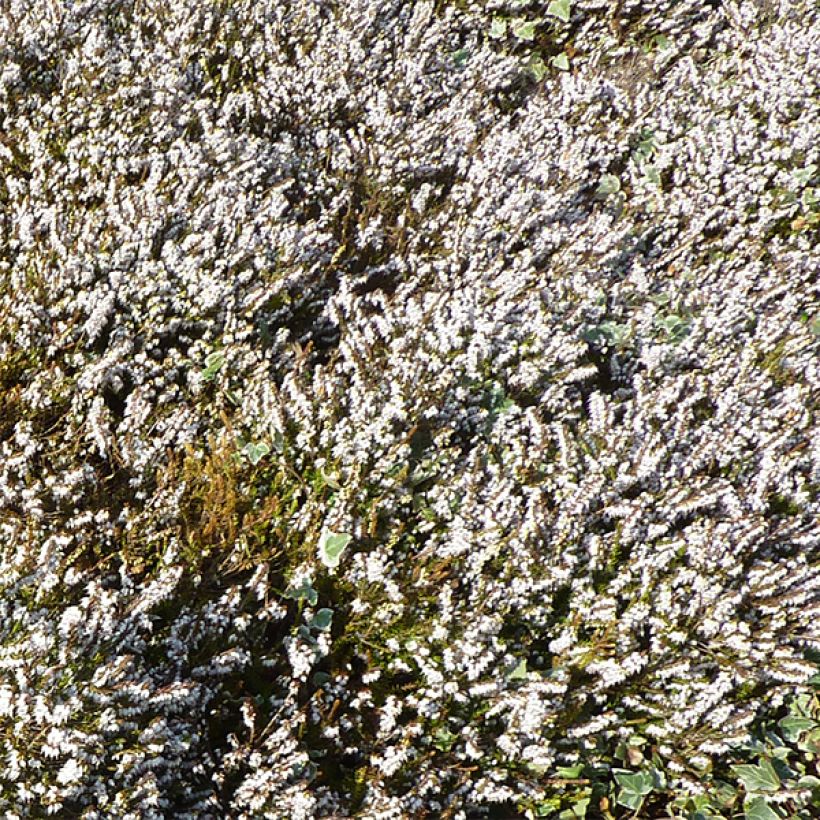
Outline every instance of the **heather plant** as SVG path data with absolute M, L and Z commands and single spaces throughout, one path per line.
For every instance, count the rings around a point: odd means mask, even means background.
M 0 810 L 8 818 L 317 818 L 813 818 L 820 810 L 820 617 L 820 350 L 818 264 L 818 8 L 811 2 L 367 0 L 11 2 L 0 8 Z

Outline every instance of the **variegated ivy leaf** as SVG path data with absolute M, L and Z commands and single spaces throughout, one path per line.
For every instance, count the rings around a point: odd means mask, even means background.
M 569 71 L 570 67 L 568 55 L 563 52 L 552 58 L 551 63 L 554 67 L 562 71 Z
M 241 450 L 242 453 L 252 465 L 256 466 L 262 459 L 266 455 L 270 452 L 270 448 L 265 442 L 248 442 Z
M 651 184 L 659 186 L 661 185 L 661 176 L 656 166 L 648 164 L 643 166 L 643 174 L 646 181 Z
M 536 54 L 534 54 L 529 57 L 525 63 L 525 68 L 532 74 L 536 81 L 541 81 L 546 74 L 547 68 L 542 58 Z
M 549 5 L 546 13 L 559 19 L 563 22 L 568 22 L 570 18 L 571 8 L 570 0 L 554 0 Z
M 621 189 L 621 183 L 617 176 L 610 174 L 604 174 L 600 179 L 596 194 L 598 197 L 605 198 L 613 194 L 618 193 Z
M 535 36 L 536 24 L 534 21 L 528 21 L 522 18 L 517 18 L 511 23 L 512 33 L 518 38 L 527 41 L 533 40 Z
M 527 663 L 526 659 L 522 659 L 507 675 L 507 680 L 511 681 L 520 680 L 527 680 Z
M 496 16 L 491 22 L 489 33 L 490 38 L 498 39 L 504 37 L 507 31 L 507 20 Z
M 742 782 L 747 792 L 775 792 L 779 790 L 781 782 L 777 772 L 769 761 L 762 758 L 758 765 L 752 765 L 744 764 L 732 766 L 732 771 Z
M 818 168 L 817 164 L 812 163 L 801 169 L 795 171 L 792 175 L 796 183 L 801 186 L 809 183 L 813 178 Z
M 345 533 L 331 533 L 326 534 L 323 538 L 320 544 L 319 554 L 322 562 L 329 568 L 336 568 L 339 564 L 341 556 L 349 544 L 352 539 L 352 535 Z

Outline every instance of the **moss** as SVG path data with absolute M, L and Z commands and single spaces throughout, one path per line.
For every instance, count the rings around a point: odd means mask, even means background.
M 769 353 L 758 352 L 757 363 L 761 369 L 768 373 L 774 383 L 781 388 L 787 387 L 795 383 L 796 375 L 786 365 L 786 354 L 791 338 L 782 338 Z
M 768 505 L 768 515 L 793 516 L 799 515 L 800 509 L 798 505 L 791 499 L 784 495 L 778 493 L 774 493 L 769 496 Z

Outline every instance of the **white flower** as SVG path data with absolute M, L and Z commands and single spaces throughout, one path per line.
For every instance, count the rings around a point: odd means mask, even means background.
M 84 773 L 84 769 L 77 761 L 72 758 L 65 762 L 57 774 L 57 782 L 62 785 L 70 785 L 80 781 Z

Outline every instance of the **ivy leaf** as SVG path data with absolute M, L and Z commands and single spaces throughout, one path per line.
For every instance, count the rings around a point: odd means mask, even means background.
M 688 334 L 690 328 L 687 320 L 682 317 L 675 314 L 670 314 L 660 317 L 656 317 L 655 321 L 655 325 L 666 333 L 667 339 L 672 342 L 678 342 Z
M 563 22 L 569 22 L 570 17 L 571 5 L 570 0 L 554 0 L 549 5 L 546 13 L 559 19 Z
M 645 797 L 653 791 L 655 784 L 655 778 L 652 772 L 647 770 L 636 772 L 616 768 L 613 772 L 614 777 L 620 788 L 617 798 L 617 803 L 633 811 L 638 811 L 642 804 Z
M 328 533 L 324 538 L 320 545 L 320 558 L 327 568 L 336 568 L 339 564 L 341 556 L 352 539 L 352 535 L 345 533 Z
M 586 766 L 582 763 L 566 767 L 557 767 L 556 773 L 560 778 L 569 779 L 577 779 L 581 777 L 585 767 Z
M 326 608 L 322 608 L 317 611 L 310 622 L 310 626 L 320 631 L 327 631 L 331 628 L 333 617 L 333 610 Z
M 273 446 L 275 451 L 280 454 L 284 453 L 285 445 L 285 441 L 284 437 L 280 431 L 276 430 L 273 434 Z
M 600 347 L 622 347 L 629 340 L 630 330 L 629 325 L 616 323 L 615 321 L 607 320 L 596 326 L 585 329 L 581 334 L 581 338 L 590 344 Z
M 744 816 L 745 820 L 780 820 L 780 816 L 768 805 L 763 797 L 755 797 L 746 801 L 744 805 Z
M 539 82 L 543 79 L 547 72 L 547 68 L 541 57 L 533 53 L 525 63 L 525 67 L 533 76 L 536 81 Z
M 514 408 L 515 404 L 514 400 L 506 395 L 502 387 L 495 386 L 492 390 L 487 400 L 487 408 L 490 421 L 494 423 L 500 416 Z
M 588 807 L 592 798 L 586 797 L 575 801 L 572 806 L 562 811 L 559 816 L 559 820 L 585 820 Z
M 616 802 L 632 811 L 637 812 L 641 807 L 645 798 L 637 793 L 625 790 L 620 790 L 617 796 Z
M 778 775 L 771 763 L 767 760 L 762 760 L 758 766 L 744 764 L 732 766 L 732 770 L 742 782 L 747 792 L 775 792 L 779 790 L 781 783 Z
M 297 628 L 297 634 L 307 643 L 314 646 L 318 643 L 311 633 L 309 627 L 303 624 Z
M 517 18 L 513 20 L 511 25 L 513 34 L 518 38 L 527 41 L 533 40 L 535 36 L 536 24 L 534 21 L 528 21 L 522 18 Z
M 618 193 L 621 189 L 621 184 L 619 178 L 612 174 L 604 174 L 600 179 L 598 187 L 596 191 L 596 195 L 601 198 L 605 198 L 613 194 Z
M 270 448 L 266 443 L 262 442 L 255 443 L 251 442 L 245 444 L 241 451 L 242 453 L 252 465 L 256 466 L 262 459 L 266 455 L 270 452 Z
M 644 129 L 640 135 L 640 140 L 636 152 L 641 159 L 647 160 L 657 152 L 658 148 L 656 139 L 654 133 L 651 129 Z
M 645 770 L 634 772 L 623 769 L 615 769 L 613 773 L 616 781 L 622 789 L 634 792 L 642 796 L 648 795 L 653 790 L 655 781 L 652 771 Z
M 812 321 L 810 325 L 810 330 L 815 336 L 820 336 L 820 316 L 816 316 Z M 820 683 L 820 676 L 813 676 L 818 679 L 818 683 Z
M 499 39 L 505 36 L 507 29 L 507 20 L 500 17 L 496 17 L 492 19 L 489 31 L 489 36 L 495 39 Z
M 318 600 L 318 593 L 312 587 L 309 581 L 303 580 L 298 587 L 291 587 L 284 593 L 284 597 L 298 601 L 303 600 L 307 600 L 310 606 L 315 606 Z
M 220 351 L 214 351 L 207 356 L 205 360 L 205 368 L 200 372 L 205 381 L 212 381 L 216 376 L 220 369 L 224 366 L 225 360 L 223 353 Z
M 783 732 L 783 736 L 787 741 L 792 742 L 798 741 L 802 733 L 814 728 L 818 725 L 813 719 L 797 716 L 788 716 L 779 721 L 779 725 Z
M 656 166 L 650 164 L 646 164 L 643 169 L 644 177 L 648 183 L 659 186 L 661 185 L 661 176 Z
M 471 53 L 466 49 L 459 49 L 452 53 L 452 57 L 455 64 L 457 68 L 463 67 L 466 63 Z
M 528 676 L 527 671 L 527 663 L 526 659 L 522 659 L 507 675 L 507 681 L 522 680 L 527 680 Z
M 562 71 L 569 71 L 570 69 L 569 59 L 566 53 L 562 52 L 551 59 L 551 64 L 556 68 Z
M 818 168 L 817 164 L 811 163 L 804 168 L 793 172 L 792 176 L 796 183 L 801 186 L 809 183 L 813 178 Z
M 434 734 L 434 741 L 433 745 L 438 749 L 445 752 L 449 751 L 452 746 L 457 739 L 457 736 L 451 732 L 445 727 L 439 727 Z

